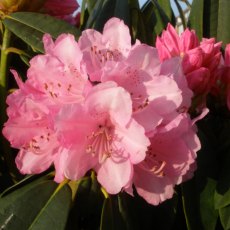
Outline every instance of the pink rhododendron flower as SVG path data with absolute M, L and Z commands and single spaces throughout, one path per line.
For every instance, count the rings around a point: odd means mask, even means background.
M 88 94 L 84 103 L 65 106 L 60 112 L 56 122 L 56 126 L 61 140 L 64 147 L 69 150 L 68 158 L 65 163 L 65 176 L 72 180 L 76 180 L 83 176 L 89 169 L 94 168 L 97 173 L 97 179 L 108 192 L 112 194 L 118 193 L 121 189 L 127 185 L 132 178 L 133 170 L 133 165 L 142 161 L 145 157 L 145 153 L 149 144 L 149 139 L 145 136 L 143 127 L 136 122 L 132 117 L 132 102 L 129 93 L 122 88 L 117 86 L 115 82 L 106 82 L 93 87 Z
M 55 110 L 53 106 L 42 93 L 33 88 L 29 85 L 22 82 L 14 70 L 14 75 L 20 88 L 7 97 L 7 102 L 8 106 L 7 113 L 9 118 L 5 125 L 3 132 L 4 136 L 10 141 L 12 147 L 20 149 L 20 151 L 16 159 L 16 163 L 21 173 L 26 174 L 39 173 L 47 169 L 53 162 L 57 153 L 59 145 L 53 129 L 52 114 Z
M 3 133 L 10 142 L 13 147 L 21 149 L 16 159 L 16 163 L 20 171 L 24 174 L 39 173 L 47 169 L 54 162 L 56 169 L 56 176 L 55 180 L 60 181 L 64 178 L 60 165 L 60 161 L 63 157 L 64 148 L 61 148 L 54 129 L 54 118 L 63 105 L 67 104 L 80 102 L 84 100 L 84 96 L 91 86 L 87 79 L 87 75 L 81 63 L 82 54 L 72 35 L 68 35 L 62 34 L 54 43 L 49 35 L 44 35 L 45 55 L 38 55 L 31 60 L 27 75 L 28 78 L 25 83 L 22 82 L 15 71 L 13 71 L 15 77 L 18 83 L 19 89 L 12 94 L 8 96 L 7 101 L 8 106 L 7 113 L 9 118 L 4 127 Z
M 122 61 L 126 57 L 127 57 L 129 52 L 131 48 L 131 37 L 129 32 L 129 28 L 125 25 L 123 21 L 117 18 L 111 18 L 105 25 L 102 34 L 94 29 L 88 29 L 84 31 L 79 39 L 79 45 L 83 53 L 85 62 L 86 62 L 87 70 L 92 81 L 100 81 L 101 79 L 102 70 L 105 64 L 110 61 Z
M 105 65 L 101 79 L 104 82 L 110 80 L 115 81 L 118 85 L 123 87 L 130 93 L 133 107 L 133 117 L 145 128 L 147 135 L 153 134 L 156 127 L 162 123 L 166 123 L 179 113 L 176 111 L 183 106 L 188 108 L 190 107 L 192 92 L 188 89 L 187 84 L 182 72 L 180 70 L 180 63 L 175 60 L 171 60 L 164 64 L 160 64 L 157 53 L 157 50 L 147 45 L 139 44 L 141 45 L 135 45 L 131 50 L 127 58 L 120 62 L 115 63 L 110 62 Z M 187 95 L 183 95 L 186 101 L 182 99 L 182 91 L 186 91 Z
M 31 65 L 28 71 L 28 82 L 34 87 L 48 96 L 52 100 L 56 103 L 60 103 L 62 104 L 78 102 L 84 99 L 84 96 L 87 92 L 90 86 L 85 68 L 84 63 L 82 63 L 82 53 L 79 48 L 77 43 L 74 39 L 73 35 L 69 35 L 65 34 L 59 36 L 55 42 L 52 41 L 50 35 L 46 34 L 43 38 L 44 45 L 45 49 L 45 54 L 35 56 L 30 62 Z
M 215 43 L 215 38 L 207 39 L 203 39 L 199 44 L 198 38 L 193 30 L 186 29 L 183 33 L 179 36 L 176 31 L 172 25 L 168 24 L 166 31 L 163 31 L 162 36 L 157 38 L 156 44 L 159 54 L 161 61 L 163 61 L 172 57 L 179 56 L 183 59 L 182 62 L 183 70 L 189 85 L 190 89 L 192 89 L 195 95 L 205 95 L 210 92 L 215 85 L 216 81 L 216 76 L 215 72 L 220 62 L 221 55 L 220 51 L 221 43 Z
M 191 119 L 185 114 L 179 114 L 177 117 L 165 126 L 159 127 L 157 132 L 151 139 L 150 137 L 151 144 L 147 152 L 146 159 L 139 164 L 134 166 L 134 173 L 133 182 L 139 195 L 143 197 L 149 204 L 157 205 L 167 199 L 171 198 L 174 193 L 174 186 L 182 182 L 184 176 L 196 167 L 193 166 L 196 157 L 196 153 L 200 148 L 200 142 L 193 129 Z M 131 187 L 127 187 L 127 192 L 132 193 Z

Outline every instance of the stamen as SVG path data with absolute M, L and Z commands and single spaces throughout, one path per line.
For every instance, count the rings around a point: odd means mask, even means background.
M 96 132 L 92 132 L 91 134 L 87 136 L 88 142 L 88 144 L 86 148 L 86 152 L 91 154 L 93 155 L 97 154 L 99 158 L 99 163 L 103 163 L 108 157 L 110 157 L 113 151 L 112 144 L 112 140 L 113 138 L 111 134 L 110 133 L 110 128 L 105 126 L 100 125 L 99 124 L 98 129 Z

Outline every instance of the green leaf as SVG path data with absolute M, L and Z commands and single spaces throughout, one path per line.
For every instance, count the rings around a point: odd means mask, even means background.
M 117 221 L 113 219 L 113 217 L 112 202 L 110 198 L 108 198 L 104 200 L 101 216 L 100 229 L 101 230 L 113 230 L 114 228 L 114 221 Z
M 216 185 L 216 181 L 210 178 L 208 178 L 205 187 L 201 193 L 200 194 L 200 208 L 201 220 L 205 230 L 215 230 L 215 228 L 217 221 L 218 216 L 218 212 L 219 211 L 215 210 L 213 199 L 214 201 L 214 196 Z
M 70 207 L 71 203 L 71 190 L 67 184 L 66 184 L 62 187 L 58 187 L 52 195 L 36 217 L 32 224 L 31 224 L 29 229 L 33 230 L 48 229 L 46 228 L 53 229 L 65 229 L 65 227 Z
M 68 220 L 67 227 L 67 229 L 95 229 L 99 227 L 100 225 L 100 219 L 103 202 L 103 196 L 100 189 L 100 186 L 97 181 L 94 177 L 86 177 L 82 179 L 81 179 L 78 185 L 77 186 L 77 191 L 72 206 Z
M 69 33 L 73 34 L 77 39 L 80 35 L 80 31 L 66 22 L 47 15 L 37 13 L 27 12 L 17 12 L 11 14 L 3 20 L 4 25 L 10 30 L 18 37 L 20 38 L 34 49 L 38 51 L 43 52 L 43 47 L 42 38 L 45 33 L 50 33 L 53 38 L 57 38 L 61 33 Z
M 184 30 L 186 27 L 186 19 L 182 8 L 178 1 L 179 0 L 174 0 L 175 3 L 179 12 L 180 17 L 182 22 L 183 28 Z
M 114 14 L 114 16 L 119 18 L 123 20 L 126 25 L 129 26 L 130 24 L 130 19 L 129 4 L 128 0 L 116 0 L 116 4 Z
M 204 229 L 203 225 L 202 224 L 199 208 L 199 196 L 196 190 L 196 183 L 194 177 L 193 179 L 189 181 L 184 183 L 181 185 L 182 189 L 182 195 L 184 211 L 187 226 L 188 230 Z
M 228 205 L 230 205 L 230 187 L 223 195 L 219 193 L 216 190 L 215 194 L 215 198 L 214 196 L 215 202 L 215 208 L 218 209 L 224 207 Z
M 155 44 L 156 36 L 160 34 L 161 33 L 163 29 L 165 29 L 168 23 L 174 24 L 174 15 L 171 8 L 170 1 L 168 0 L 162 0 L 158 1 L 152 0 L 150 0 L 146 2 L 146 3 L 142 8 L 142 13 L 145 25 L 146 31 L 147 29 L 148 36 L 152 41 L 152 45 L 154 45 Z M 148 42 L 150 45 L 149 41 Z
M 188 22 L 188 27 L 189 27 L 195 30 L 197 35 L 199 38 L 200 40 L 203 36 L 203 16 L 204 4 L 204 0 L 193 0 L 192 5 L 192 6 Z
M 204 9 L 204 13 L 203 20 L 204 20 L 203 25 L 203 37 L 209 38 L 212 37 L 217 37 L 218 16 L 219 1 L 220 0 L 204 0 L 204 5 L 205 5 Z
M 10 229 L 8 230 L 19 229 L 60 229 L 60 230 L 65 228 L 65 224 L 70 206 L 71 198 L 71 191 L 67 185 L 61 186 L 57 188 L 57 184 L 52 181 L 34 181 L 14 191 L 0 199 L 0 226 L 4 229 Z
M 100 0 L 96 1 L 96 3 L 90 11 L 89 17 L 86 24 L 86 28 L 92 28 L 94 25 L 97 17 L 100 15 L 103 4 L 103 1 L 105 0 Z
M 214 204 L 214 197 L 216 185 L 216 181 L 218 170 L 218 166 L 216 161 L 218 153 L 218 143 L 216 139 L 216 134 L 214 131 L 213 125 L 216 121 L 211 116 L 207 116 L 206 118 L 199 122 L 198 126 L 199 130 L 199 136 L 201 143 L 202 149 L 198 152 L 197 157 L 197 170 L 193 179 L 183 184 L 182 185 L 184 209 L 188 228 L 192 230 L 201 229 L 214 230 L 217 222 L 218 213 L 215 209 Z
M 124 22 L 128 27 L 130 23 L 129 7 L 128 0 L 104 0 L 102 5 L 99 7 L 97 6 L 95 10 L 96 10 L 95 16 L 96 15 L 97 15 L 94 22 L 94 28 L 99 31 L 102 31 L 105 24 L 111 17 L 115 17 L 119 18 L 124 21 Z
M 228 43 L 230 42 L 230 27 L 229 29 L 230 15 L 229 11 L 230 9 L 230 1 L 228 0 L 219 0 L 218 18 L 217 38 L 220 41 L 222 41 L 224 46 Z
M 229 168 L 230 162 L 230 145 L 229 141 L 230 129 L 230 120 L 229 120 L 224 121 L 223 119 L 222 124 L 223 124 L 223 128 L 221 129 L 220 138 L 221 145 L 220 146 L 220 151 L 219 155 L 221 156 L 221 160 L 219 178 L 216 190 L 215 197 L 215 207 L 218 209 L 228 205 L 230 205 L 230 166 Z
M 227 206 L 223 208 L 220 209 L 219 212 L 221 223 L 224 228 L 224 230 L 229 230 L 230 228 L 230 205 L 228 206 Z

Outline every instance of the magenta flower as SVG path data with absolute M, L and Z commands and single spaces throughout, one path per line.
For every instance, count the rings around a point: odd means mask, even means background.
M 65 106 L 60 112 L 58 117 L 55 123 L 61 142 L 65 148 L 69 150 L 68 157 L 65 163 L 65 176 L 72 180 L 76 180 L 80 178 L 91 168 L 95 169 L 97 173 L 97 179 L 107 191 L 112 194 L 116 194 L 132 180 L 133 169 L 133 165 L 142 161 L 145 157 L 145 153 L 149 144 L 149 139 L 145 136 L 143 127 L 136 122 L 132 117 L 132 102 L 129 94 L 123 88 L 119 87 L 113 82 L 106 82 L 93 87 L 87 96 L 85 102 L 81 104 L 74 104 Z
M 134 171 L 133 182 L 138 193 L 141 196 L 150 204 L 157 205 L 167 199 L 171 198 L 174 193 L 174 186 L 181 183 L 187 173 L 192 174 L 191 170 L 195 170 L 194 164 L 196 153 L 200 148 L 200 143 L 198 138 L 193 129 L 191 119 L 185 114 L 181 114 L 165 126 L 159 127 L 156 134 L 151 139 L 150 137 L 151 144 L 147 152 L 146 159 L 139 164 L 134 166 Z M 127 191 L 132 194 L 131 183 L 129 188 L 128 186 Z
M 162 36 L 157 38 L 156 44 L 159 54 L 161 61 L 167 60 L 172 57 L 179 56 L 182 58 L 182 64 L 184 73 L 188 82 L 188 86 L 192 89 L 195 95 L 205 95 L 210 92 L 216 83 L 216 71 L 220 62 L 221 55 L 220 51 L 221 43 L 215 43 L 215 38 L 208 39 L 204 39 L 199 43 L 198 38 L 193 30 L 186 29 L 179 37 L 175 29 L 172 25 L 168 24 L 166 31 L 163 31 Z

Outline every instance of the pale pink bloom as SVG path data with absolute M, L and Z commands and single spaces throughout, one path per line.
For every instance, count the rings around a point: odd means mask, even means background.
M 120 86 L 121 86 L 129 92 L 132 100 L 133 117 L 145 128 L 146 133 L 151 136 L 154 132 L 156 127 L 161 124 L 169 121 L 179 113 L 176 111 L 182 107 L 190 108 L 192 92 L 188 89 L 187 84 L 180 67 L 181 65 L 179 59 L 173 59 L 161 64 L 158 59 L 157 50 L 149 46 L 141 44 L 132 48 L 127 58 L 121 62 L 110 62 L 105 65 L 101 78 L 102 82 L 110 81 L 111 80 L 116 82 Z
M 88 29 L 84 31 L 79 39 L 79 45 L 83 53 L 84 57 L 84 61 L 86 62 L 87 70 L 92 81 L 100 81 L 104 65 L 108 62 L 115 62 L 124 60 L 125 57 L 127 57 L 131 48 L 131 37 L 129 32 L 129 28 L 125 25 L 123 21 L 117 18 L 112 18 L 107 21 L 105 25 L 102 33 L 99 32 L 93 29 Z
M 199 43 L 198 39 L 194 31 L 187 29 L 179 36 L 173 26 L 169 24 L 166 31 L 163 31 L 161 37 L 157 37 L 156 46 L 158 50 L 161 61 L 167 60 L 172 57 L 179 56 L 182 58 L 182 62 L 183 70 L 189 85 L 190 89 L 192 89 L 195 95 L 205 95 L 210 92 L 216 83 L 216 71 L 220 62 L 221 55 L 220 51 L 221 43 L 215 43 L 215 38 L 208 39 L 204 39 Z
M 55 113 L 56 109 L 54 105 L 48 101 L 44 94 L 43 94 L 36 89 L 27 84 L 22 82 L 15 71 L 12 71 L 19 85 L 19 89 L 7 97 L 7 104 L 9 105 L 7 112 L 9 119 L 4 125 L 3 134 L 10 142 L 12 147 L 20 149 L 20 151 L 16 158 L 16 164 L 21 173 L 28 174 L 40 173 L 50 167 L 54 160 L 57 154 L 59 145 L 53 127 L 52 114 Z
M 149 139 L 145 136 L 143 127 L 136 122 L 132 117 L 132 102 L 129 93 L 122 88 L 117 86 L 115 82 L 101 83 L 93 87 L 87 96 L 84 103 L 78 104 L 66 105 L 60 112 L 55 123 L 59 134 L 62 145 L 69 151 L 67 160 L 65 161 L 64 172 L 66 177 L 72 180 L 76 180 L 82 177 L 86 172 L 92 168 L 96 170 L 98 180 L 108 193 L 115 194 L 128 184 L 132 178 L 133 172 L 133 165 L 142 161 L 145 157 L 145 153 L 149 144 Z
M 30 67 L 27 74 L 27 79 L 25 83 L 22 82 L 15 71 L 12 71 L 18 84 L 19 88 L 12 94 L 8 96 L 7 101 L 8 106 L 7 113 L 9 118 L 4 127 L 3 133 L 10 142 L 13 147 L 21 150 L 16 158 L 16 163 L 21 173 L 26 174 L 39 173 L 47 169 L 50 165 L 54 163 L 56 170 L 56 175 L 55 180 L 59 182 L 64 179 L 62 171 L 62 161 L 65 157 L 66 150 L 61 147 L 57 139 L 54 127 L 54 118 L 64 104 L 70 104 L 84 101 L 85 94 L 90 90 L 91 86 L 87 78 L 87 75 L 82 64 L 82 54 L 78 47 L 77 43 L 72 35 L 62 34 L 54 43 L 49 35 L 45 35 L 43 39 L 46 53 L 43 55 L 36 55 L 30 62 Z
M 38 55 L 31 59 L 30 63 L 30 67 L 27 74 L 28 80 L 27 80 L 32 86 L 45 94 L 52 100 L 56 103 L 62 104 L 79 102 L 83 100 L 85 95 L 89 89 L 90 85 L 83 61 L 82 60 L 82 53 L 79 48 L 78 44 L 75 40 L 73 35 L 67 34 L 63 34 L 59 36 L 55 42 L 53 42 L 51 36 L 46 33 L 43 38 L 45 53 L 44 55 Z
M 146 159 L 139 164 L 134 166 L 133 184 L 134 184 L 138 194 L 144 198 L 150 204 L 156 205 L 172 197 L 174 193 L 174 186 L 181 183 L 184 179 L 184 178 L 190 171 L 195 169 L 194 164 L 197 152 L 200 148 L 200 143 L 198 137 L 193 129 L 191 121 L 187 114 L 181 114 L 165 126 L 159 127 L 157 132 L 151 139 L 150 137 L 151 144 L 147 152 Z M 127 188 L 127 192 L 132 193 L 131 185 Z
M 45 3 L 43 7 L 46 12 L 47 13 L 53 16 L 62 16 L 69 15 L 73 13 L 78 9 L 79 5 L 76 0 L 45 0 Z

